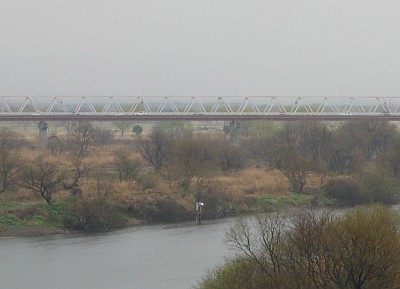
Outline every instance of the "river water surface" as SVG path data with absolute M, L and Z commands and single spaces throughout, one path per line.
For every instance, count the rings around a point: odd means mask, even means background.
M 128 289 L 190 289 L 199 282 L 207 270 L 223 263 L 229 252 L 224 241 L 225 230 L 233 224 L 234 219 L 225 219 L 220 221 L 206 222 L 199 226 L 192 223 L 174 225 L 137 227 L 99 235 L 57 235 L 29 238 L 0 238 L 0 288 L 9 289 Z

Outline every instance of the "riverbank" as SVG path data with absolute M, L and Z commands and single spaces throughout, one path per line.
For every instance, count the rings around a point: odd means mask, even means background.
M 14 227 L 8 229 L 4 231 L 0 231 L 0 238 L 17 237 L 30 237 L 47 235 L 60 234 L 69 234 L 70 232 L 71 231 L 64 230 L 57 228 L 34 227 L 33 227 Z
M 0 206 L 0 237 L 27 237 L 56 234 L 67 234 L 85 231 L 108 231 L 120 228 L 161 223 L 178 223 L 196 219 L 193 208 L 186 208 L 182 199 L 141 202 L 141 212 L 134 208 L 128 209 L 124 207 L 114 206 L 102 207 L 102 215 L 97 217 L 104 220 L 110 219 L 106 226 L 89 230 L 82 227 L 78 228 L 71 225 L 71 218 L 78 218 L 77 213 L 71 212 L 71 201 L 67 199 L 59 200 L 50 206 L 40 201 L 15 201 L 2 199 Z M 286 195 L 267 195 L 261 196 L 255 201 L 239 204 L 227 203 L 225 207 L 219 206 L 215 203 L 208 202 L 203 208 L 204 220 L 221 218 L 263 212 L 281 210 L 304 209 L 309 208 L 315 205 L 323 207 L 331 205 L 330 199 L 319 199 L 316 204 L 316 196 L 300 194 L 288 194 Z M 92 208 L 86 207 L 92 218 L 97 212 Z

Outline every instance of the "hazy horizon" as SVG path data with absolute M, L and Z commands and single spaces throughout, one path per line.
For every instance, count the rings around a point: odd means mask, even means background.
M 396 37 L 400 27 L 398 19 L 399 1 L 341 0 L 334 1 L 256 0 L 176 0 L 172 2 L 160 0 L 117 0 L 113 1 L 101 0 L 0 0 L 0 96 L 29 95 L 36 96 L 65 95 L 172 95 L 285 95 L 314 96 L 318 95 L 393 96 L 400 95 L 400 82 L 396 80 L 400 72 L 400 39 Z

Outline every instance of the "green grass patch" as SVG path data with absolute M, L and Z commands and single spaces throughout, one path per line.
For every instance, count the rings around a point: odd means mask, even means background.
M 68 213 L 69 208 L 69 204 L 70 205 L 68 200 L 62 200 L 64 201 L 59 201 L 54 203 L 50 206 L 47 206 L 47 211 L 49 215 L 49 219 L 56 223 L 60 224 L 61 226 L 62 221 L 67 213 Z
M 27 222 L 24 220 L 22 220 L 12 214 L 8 214 L 0 216 L 0 224 L 5 228 L 10 227 L 21 226 L 25 224 Z
M 39 227 L 44 228 L 57 228 L 62 227 L 61 218 L 62 213 L 65 206 L 65 202 L 55 203 L 51 206 L 43 202 L 26 202 L 6 201 L 0 202 L 0 231 L 6 231 L 18 227 L 35 228 Z
M 54 227 L 58 227 L 56 223 L 55 223 L 51 220 L 42 216 L 36 216 L 30 220 L 28 220 L 25 225 L 25 226 L 30 227 L 47 227 L 45 228 Z
M 26 202 L 8 201 L 1 201 L 0 204 L 0 212 L 3 211 L 14 210 L 12 209 L 20 208 L 32 205 L 32 202 Z

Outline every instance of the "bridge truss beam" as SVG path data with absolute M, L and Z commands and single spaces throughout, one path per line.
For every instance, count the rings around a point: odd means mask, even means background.
M 83 116 L 95 118 L 119 116 L 126 117 L 138 115 L 143 116 L 170 116 L 178 119 L 190 116 L 204 116 L 213 117 L 230 116 L 234 118 L 248 117 L 253 118 L 267 118 L 272 117 L 301 118 L 318 117 L 325 118 L 370 117 L 384 116 L 394 118 L 400 118 L 400 97 L 343 97 L 264 96 L 200 96 L 196 97 L 190 96 L 148 96 L 144 97 L 130 96 L 85 96 L 79 97 L 57 96 L 52 97 L 12 96 L 1 96 L 0 101 L 0 120 L 22 117 L 20 119 L 44 116 L 54 117 Z

